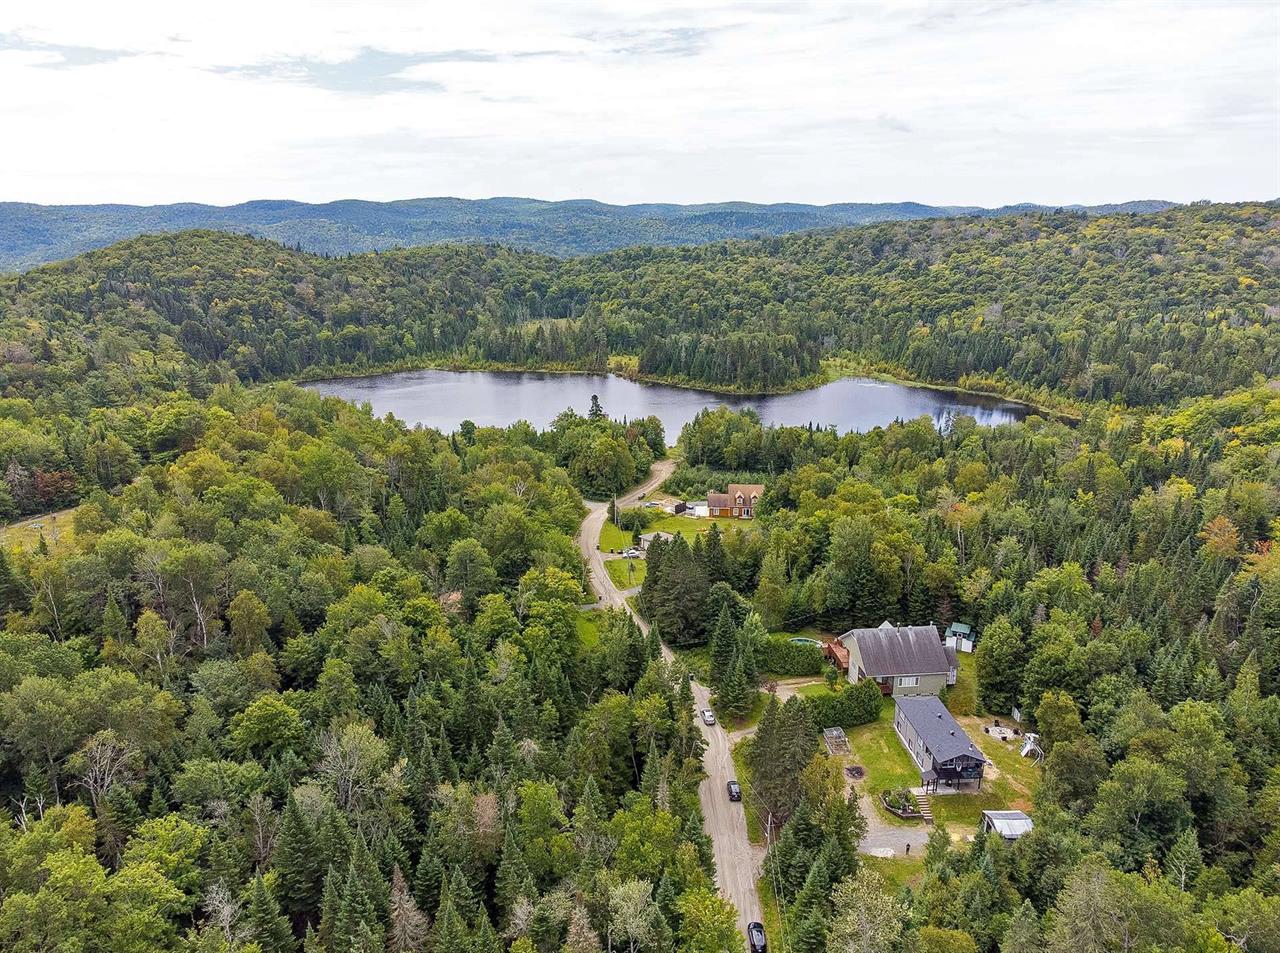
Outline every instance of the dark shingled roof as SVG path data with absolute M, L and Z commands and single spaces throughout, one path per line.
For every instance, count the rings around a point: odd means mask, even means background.
M 897 709 L 930 751 L 935 761 L 944 763 L 960 756 L 967 756 L 986 762 L 985 758 L 938 698 L 934 696 L 912 696 L 895 698 Z
M 904 675 L 947 674 L 951 667 L 935 625 L 897 627 L 889 626 L 849 630 L 840 639 L 846 645 L 856 641 L 864 673 L 873 678 Z

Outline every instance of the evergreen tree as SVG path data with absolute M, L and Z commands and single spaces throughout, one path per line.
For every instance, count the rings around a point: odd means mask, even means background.
M 495 898 L 499 915 L 504 920 L 509 917 L 519 898 L 524 897 L 532 899 L 537 893 L 532 876 L 525 861 L 523 851 L 516 839 L 513 825 L 509 825 L 504 838 L 500 861 L 497 868 L 495 888 Z
M 1004 934 L 999 947 L 1000 953 L 1041 953 L 1045 949 L 1043 933 L 1041 927 L 1040 918 L 1030 900 L 1024 900 L 1021 906 L 1014 914 Z
M 440 900 L 444 875 L 444 867 L 437 852 L 428 843 L 422 850 L 414 874 L 414 896 L 421 909 L 426 910 L 437 909 Z
M 293 916 L 309 916 L 317 910 L 322 890 L 322 871 L 320 867 L 323 857 L 317 848 L 315 834 L 294 798 L 290 796 L 287 801 L 272 853 L 272 867 L 276 872 L 276 889 L 282 908 Z
M 753 685 L 748 683 L 744 669 L 743 661 L 740 655 L 736 655 L 729 669 L 728 674 L 718 694 L 719 706 L 726 716 L 737 718 L 743 718 L 750 712 L 756 691 Z
M 728 608 L 724 606 L 711 630 L 709 640 L 709 664 L 710 684 L 716 688 L 722 687 L 727 679 L 739 641 L 738 632 Z
M 297 942 L 286 918 L 282 915 L 279 904 L 267 889 L 261 875 L 254 879 L 250 892 L 250 896 L 243 922 L 246 938 L 258 944 L 263 953 L 294 953 L 297 949 Z

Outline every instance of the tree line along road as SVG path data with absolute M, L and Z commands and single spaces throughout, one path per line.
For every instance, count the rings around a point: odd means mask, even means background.
M 763 920 L 756 883 L 761 871 L 763 850 L 750 844 L 743 805 L 728 801 L 727 782 L 736 777 L 732 756 L 732 739 L 721 726 L 707 726 L 698 719 L 707 742 L 704 758 L 705 777 L 699 790 L 705 829 L 712 842 L 719 891 L 735 906 L 739 930 L 745 935 L 748 922 Z M 630 613 L 644 632 L 649 630 L 648 623 L 634 612 L 605 569 L 603 556 L 598 546 L 599 535 L 608 516 L 609 503 L 587 501 L 588 514 L 583 521 L 578 537 L 579 548 L 590 570 L 592 584 L 602 607 L 622 609 Z M 637 506 L 643 497 L 661 485 L 672 473 L 676 462 L 667 458 L 655 463 L 646 482 L 616 500 L 619 508 Z M 692 687 L 697 709 L 709 707 L 710 689 L 694 681 Z M 663 644 L 663 655 L 669 661 L 674 659 L 673 653 Z

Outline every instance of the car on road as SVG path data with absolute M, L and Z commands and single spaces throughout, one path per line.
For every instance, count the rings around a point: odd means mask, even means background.
M 703 708 L 700 713 L 703 723 L 708 726 L 714 726 L 716 723 L 716 719 L 713 711 L 708 708 Z
M 763 924 L 759 922 L 752 922 L 748 924 L 747 932 L 748 946 L 750 953 L 767 953 L 767 943 Z
M 736 780 L 728 780 L 727 785 L 729 800 L 733 802 L 740 802 L 742 799 L 742 792 L 740 786 Z

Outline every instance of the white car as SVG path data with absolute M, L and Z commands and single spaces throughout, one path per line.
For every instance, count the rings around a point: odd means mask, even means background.
M 708 708 L 702 709 L 700 713 L 703 723 L 708 726 L 714 726 L 716 723 L 716 719 L 714 713 L 711 709 Z
M 632 548 L 622 552 L 622 556 L 628 558 L 639 558 L 644 554 L 638 549 Z

